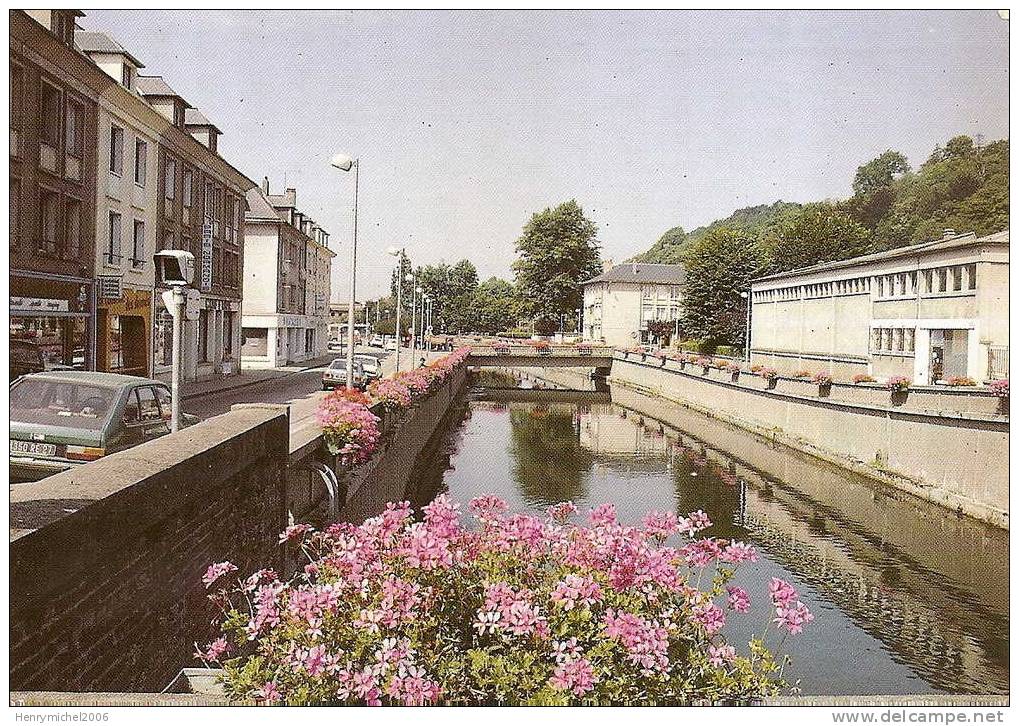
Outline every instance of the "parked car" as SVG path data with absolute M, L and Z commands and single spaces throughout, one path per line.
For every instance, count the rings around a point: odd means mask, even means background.
M 34 481 L 170 433 L 171 409 L 171 392 L 165 384 L 152 379 L 108 373 L 79 371 L 50 371 L 24 375 L 10 386 L 10 476 L 12 481 Z M 182 426 L 198 422 L 198 417 L 182 414 Z
M 384 348 L 387 351 L 396 351 L 397 347 L 396 338 L 391 338 L 385 341 Z
M 382 377 L 382 370 L 380 361 L 376 356 L 368 354 L 354 354 L 354 361 L 360 363 L 364 371 L 367 382 L 369 383 Z
M 371 338 L 369 342 L 369 346 L 376 348 L 382 348 L 384 345 L 384 340 L 382 336 L 376 335 Z
M 327 351 L 332 352 L 342 352 L 345 348 L 344 343 L 338 340 L 329 340 L 327 344 Z
M 347 362 L 345 358 L 338 358 L 333 360 L 323 372 L 322 378 L 323 390 L 330 390 L 347 385 Z M 354 388 L 364 390 L 368 385 L 362 364 L 355 359 L 353 366 L 353 378 Z

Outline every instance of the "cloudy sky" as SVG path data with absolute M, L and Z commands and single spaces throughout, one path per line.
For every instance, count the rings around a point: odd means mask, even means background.
M 160 75 L 223 130 L 219 152 L 255 181 L 269 175 L 273 190 L 294 186 L 301 206 L 333 234 L 335 299 L 347 296 L 353 179 L 327 166 L 331 154 L 343 150 L 361 158 L 358 298 L 386 292 L 392 260 L 383 252 L 390 244 L 405 245 L 415 264 L 470 257 L 482 276 L 509 276 L 519 230 L 533 212 L 574 197 L 597 224 L 604 257 L 619 261 L 648 247 L 670 226 L 691 229 L 746 205 L 847 196 L 856 166 L 889 148 L 900 150 L 917 166 L 937 143 L 961 132 L 993 139 L 1008 135 L 1007 23 L 994 12 L 508 12 L 88 11 L 80 25 L 112 34 L 147 66 L 142 73 Z

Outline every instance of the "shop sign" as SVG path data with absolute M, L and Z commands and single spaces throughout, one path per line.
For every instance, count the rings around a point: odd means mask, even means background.
M 66 300 L 28 297 L 14 296 L 10 296 L 10 313 L 29 313 L 42 315 L 50 313 L 69 311 L 69 302 Z
M 99 275 L 97 279 L 99 294 L 99 298 L 105 300 L 119 300 L 122 296 L 122 277 L 113 275 Z
M 294 315 L 281 315 L 278 320 L 279 323 L 279 327 L 292 328 L 303 327 L 303 317 Z
M 207 222 L 203 227 L 201 270 L 201 289 L 206 291 L 211 290 L 213 274 L 213 225 Z

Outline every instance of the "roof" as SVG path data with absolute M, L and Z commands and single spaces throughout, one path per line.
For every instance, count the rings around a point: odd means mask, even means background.
M 29 374 L 23 378 L 30 379 L 43 379 L 52 380 L 75 381 L 98 387 L 115 388 L 127 385 L 163 385 L 160 381 L 149 378 L 104 372 L 71 370 L 56 370 Z
M 142 95 L 151 96 L 171 96 L 183 99 L 184 98 L 171 87 L 170 87 L 162 76 L 146 76 L 139 74 L 136 79 L 136 88 Z
M 210 127 L 218 133 L 222 133 L 220 129 L 219 129 L 200 112 L 197 108 L 190 107 L 185 110 L 185 126 L 201 126 Z
M 90 31 L 76 31 L 74 38 L 76 47 L 83 53 L 96 53 L 115 54 L 125 56 L 138 68 L 146 67 L 142 63 L 114 39 L 102 32 Z
M 685 268 L 678 264 L 657 264 L 637 262 L 616 265 L 599 275 L 582 283 L 584 285 L 607 282 L 631 283 L 649 283 L 675 285 L 681 285 L 685 280 Z
M 269 220 L 282 223 L 284 220 L 276 211 L 267 197 L 260 187 L 256 186 L 245 193 L 248 209 L 245 213 L 245 219 Z
M 935 240 L 897 248 L 881 252 L 831 262 L 827 262 L 757 278 L 751 282 L 756 283 L 795 277 L 806 274 L 847 268 L 914 255 L 920 252 L 929 252 L 981 244 L 1009 244 L 1009 231 L 1007 229 L 984 237 L 978 238 L 971 232 Z

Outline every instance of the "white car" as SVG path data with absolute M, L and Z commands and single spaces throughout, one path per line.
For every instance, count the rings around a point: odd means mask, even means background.
M 384 343 L 382 336 L 376 335 L 370 339 L 369 344 L 370 347 L 381 348 L 383 347 Z
M 397 351 L 396 339 L 388 339 L 384 345 L 384 349 L 388 351 Z

